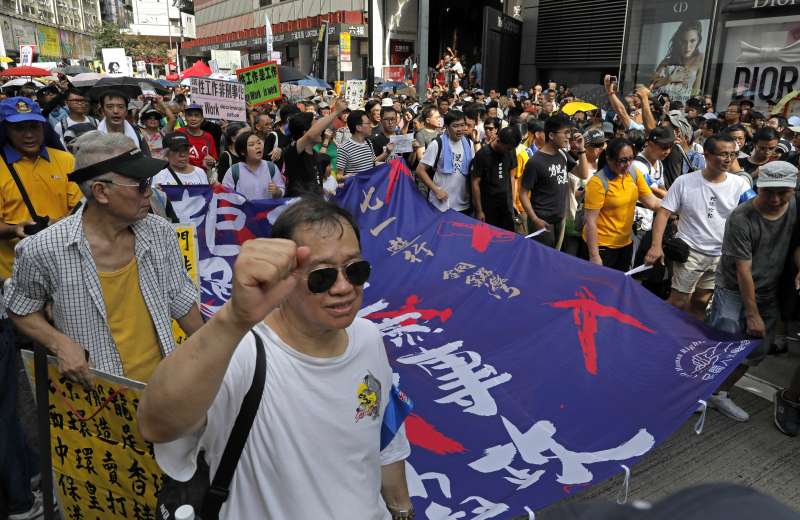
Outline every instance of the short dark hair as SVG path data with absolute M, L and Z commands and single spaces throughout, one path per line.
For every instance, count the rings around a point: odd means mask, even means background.
M 744 132 L 747 137 L 747 130 L 745 126 L 741 124 L 736 124 L 728 126 L 723 132 L 729 135 L 733 132 L 740 131 Z
M 349 130 L 352 134 L 356 134 L 356 127 L 362 124 L 362 118 L 368 113 L 364 110 L 353 110 L 348 116 L 346 121 Z
M 234 150 L 241 160 L 245 162 L 247 155 L 247 146 L 249 138 L 253 136 L 263 140 L 259 135 L 252 131 L 246 131 L 241 134 L 235 139 L 234 144 Z
M 397 110 L 392 106 L 385 106 L 387 107 L 382 107 L 380 113 L 381 118 L 383 118 L 385 114 L 392 112 L 393 113 L 397 114 Z
M 769 141 L 778 140 L 779 136 L 777 132 L 773 127 L 766 126 L 757 130 L 753 137 L 752 142 L 755 143 L 763 141 Z
M 422 109 L 421 113 L 420 114 L 421 121 L 424 123 L 426 119 L 430 118 L 432 113 L 435 111 L 438 112 L 438 108 L 436 106 L 430 105 Z
M 288 206 L 277 219 L 272 227 L 272 238 L 295 239 L 294 234 L 300 226 L 306 225 L 315 226 L 339 226 L 343 236 L 345 227 L 342 221 L 348 224 L 353 230 L 360 246 L 360 235 L 358 226 L 350 213 L 336 204 L 316 195 L 308 195 L 303 197 L 298 201 Z
M 626 147 L 631 147 L 631 149 L 634 149 L 634 145 L 628 139 L 624 138 L 616 138 L 609 141 L 607 147 L 605 151 L 606 157 L 610 159 L 617 159 L 622 149 Z
M 187 102 L 187 97 L 183 94 L 176 94 L 173 99 L 174 102 L 178 104 L 182 104 Z
M 454 110 L 448 110 L 444 117 L 444 125 L 447 127 L 460 120 L 465 120 L 465 114 L 458 110 L 452 109 Z
M 735 141 L 729 134 L 716 133 L 706 139 L 703 145 L 704 153 L 709 154 L 715 154 L 718 148 L 718 143 L 729 143 L 735 145 Z
M 544 132 L 544 122 L 538 119 L 534 118 L 529 118 L 526 125 L 527 132 L 534 134 L 538 132 Z
M 514 146 L 514 147 L 518 146 L 521 140 L 521 136 L 519 131 L 516 125 L 504 128 L 499 131 L 498 138 L 499 142 L 506 145 Z
M 380 102 L 374 99 L 371 99 L 366 102 L 364 110 L 366 112 L 370 112 L 373 107 L 380 104 Z
M 73 87 L 69 87 L 71 88 L 68 88 L 65 94 L 65 99 L 68 99 L 70 95 L 79 96 L 84 99 L 86 99 L 86 95 L 84 93 Z
M 309 130 L 312 125 L 314 116 L 309 112 L 298 112 L 288 118 L 288 128 L 292 140 L 297 141 Z
M 287 122 L 293 115 L 300 114 L 301 110 L 295 104 L 291 103 L 281 106 L 278 112 L 278 116 L 282 122 Z
M 571 126 L 571 122 L 565 115 L 557 114 L 546 118 L 544 125 L 545 137 L 545 141 L 549 142 L 551 133 L 556 133 L 563 130 L 565 128 Z
M 130 100 L 123 92 L 116 90 L 105 90 L 100 96 L 99 100 L 101 107 L 104 105 L 106 100 L 116 98 L 125 100 L 126 108 Z
M 706 128 L 714 134 L 720 133 L 722 129 L 722 122 L 718 119 L 707 119 L 704 123 Z

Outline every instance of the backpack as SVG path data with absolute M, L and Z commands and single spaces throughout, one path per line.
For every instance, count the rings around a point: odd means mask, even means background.
M 585 217 L 583 203 L 581 203 L 576 213 L 574 221 L 575 229 L 582 233 L 583 228 L 585 224 Z M 602 168 L 595 173 L 595 177 L 599 178 L 606 194 L 609 189 L 609 179 L 605 173 L 605 168 Z M 634 168 L 630 168 L 626 171 L 633 181 L 636 186 L 638 179 L 638 171 Z
M 68 128 L 67 123 L 67 118 L 65 117 L 59 121 L 61 129 L 61 135 L 64 136 Z M 87 115 L 88 123 L 92 125 L 96 129 L 98 126 L 98 121 L 93 117 Z M 82 123 L 77 123 L 80 124 Z
M 234 183 L 234 191 L 238 191 L 238 183 L 240 176 L 240 171 L 239 167 L 240 163 L 234 163 L 230 168 L 230 172 L 232 176 Z M 271 161 L 266 161 L 271 178 L 275 178 L 276 173 L 279 174 L 281 173 L 276 164 Z
M 437 152 L 432 166 L 425 165 L 428 174 L 432 178 L 436 171 L 439 160 L 441 156 L 443 144 L 442 140 L 440 135 L 433 140 L 437 143 Z

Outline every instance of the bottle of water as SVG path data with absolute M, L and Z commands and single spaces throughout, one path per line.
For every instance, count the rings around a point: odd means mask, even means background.
M 195 513 L 193 507 L 190 505 L 182 505 L 175 510 L 174 516 L 174 520 L 195 520 Z

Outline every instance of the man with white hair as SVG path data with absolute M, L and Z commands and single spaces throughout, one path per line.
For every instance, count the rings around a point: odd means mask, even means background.
M 92 131 L 76 140 L 76 169 L 70 176 L 85 196 L 86 202 L 77 212 L 17 245 L 13 274 L 6 292 L 6 302 L 10 317 L 22 332 L 57 355 L 60 372 L 75 381 L 88 383 L 90 362 L 101 371 L 146 382 L 159 362 L 175 348 L 170 319 L 176 319 L 187 334 L 193 334 L 203 323 L 197 304 L 198 292 L 186 271 L 173 228 L 162 218 L 149 214 L 152 177 L 166 165 L 165 161 L 148 158 L 123 134 Z M 52 301 L 53 325 L 44 316 L 44 306 Z

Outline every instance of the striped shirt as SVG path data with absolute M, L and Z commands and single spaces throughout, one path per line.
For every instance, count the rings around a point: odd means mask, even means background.
M 52 301 L 53 320 L 56 328 L 89 351 L 90 357 L 96 368 L 107 373 L 124 376 L 122 361 L 108 324 L 107 311 L 94 258 L 84 231 L 82 217 L 85 204 L 79 211 L 18 244 L 12 277 L 6 287 L 5 302 L 9 311 L 22 317 L 42 310 L 48 301 Z M 161 217 L 149 215 L 131 226 L 135 238 L 134 253 L 138 267 L 139 286 L 157 333 L 162 357 L 168 355 L 175 347 L 171 320 L 182 318 L 196 305 L 199 298 L 198 291 L 187 273 L 173 227 Z
M 372 146 L 370 142 L 365 140 L 363 143 L 357 143 L 351 139 L 340 145 L 337 151 L 337 170 L 347 175 L 354 174 L 373 168 L 375 165 L 376 157 Z

